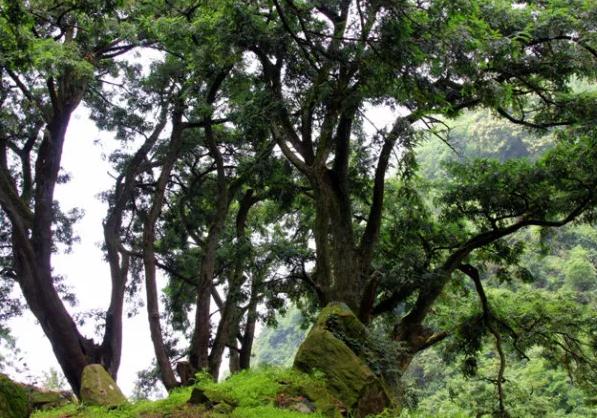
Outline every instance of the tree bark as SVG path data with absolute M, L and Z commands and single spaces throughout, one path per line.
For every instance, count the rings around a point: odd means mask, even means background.
M 316 217 L 314 231 L 317 252 L 316 271 L 316 281 L 326 299 L 319 302 L 323 305 L 333 301 L 344 302 L 355 312 L 359 312 L 362 291 L 361 284 L 362 280 L 359 259 L 355 244 L 352 221 L 352 212 L 346 188 L 341 183 L 331 170 L 324 169 L 312 183 L 315 190 Z
M 231 374 L 237 373 L 241 370 L 240 363 L 240 358 L 238 345 L 236 335 L 232 339 L 228 346 L 229 350 L 229 370 Z M 238 332 L 234 334 L 238 334 L 239 329 L 238 327 L 234 330 Z
M 155 225 L 161 211 L 166 188 L 173 166 L 181 151 L 183 142 L 182 127 L 182 109 L 175 109 L 173 116 L 173 125 L 170 142 L 167 154 L 162 166 L 161 171 L 152 199 L 151 206 L 144 222 L 143 233 L 143 261 L 145 274 L 148 320 L 151 337 L 162 382 L 167 390 L 171 390 L 179 385 L 173 370 L 167 350 L 164 343 L 160 321 L 159 302 L 156 279 L 156 260 L 154 244 L 155 240 Z
M 252 206 L 257 200 L 254 196 L 254 191 L 249 189 L 240 201 L 239 209 L 236 218 L 236 225 L 237 253 L 232 274 L 229 281 L 228 292 L 221 314 L 220 320 L 209 357 L 209 367 L 210 373 L 216 380 L 218 376 L 223 353 L 228 343 L 234 335 L 233 332 L 238 329 L 238 323 L 241 318 L 240 308 L 238 305 L 242 296 L 242 287 L 245 281 L 244 274 L 245 262 L 247 258 L 244 252 L 245 248 L 249 243 L 246 233 L 246 225 L 249 212 Z
M 247 311 L 247 317 L 242 338 L 242 342 L 239 357 L 239 366 L 241 370 L 248 370 L 251 366 L 251 357 L 255 334 L 256 324 L 258 318 L 257 307 L 258 302 L 257 289 L 254 287 Z
M 211 334 L 210 329 L 210 308 L 211 290 L 216 260 L 216 251 L 227 216 L 229 205 L 229 193 L 224 166 L 224 161 L 215 141 L 210 123 L 206 123 L 205 131 L 206 141 L 210 154 L 215 161 L 217 169 L 217 197 L 204 249 L 204 254 L 201 260 L 199 275 L 199 282 L 196 306 L 195 327 L 191 343 L 189 359 L 192 368 L 196 370 L 207 370 L 209 366 L 209 342 Z

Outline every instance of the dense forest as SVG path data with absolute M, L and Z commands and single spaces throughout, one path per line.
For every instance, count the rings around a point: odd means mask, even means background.
M 533 416 L 594 415 L 597 386 L 596 249 L 597 181 L 597 48 L 596 44 L 597 8 L 589 1 L 250 0 L 80 0 L 0 0 L 0 341 L 11 344 L 11 330 L 3 324 L 27 308 L 36 318 L 74 395 L 88 405 L 100 391 L 110 408 L 125 402 L 115 383 L 122 358 L 123 317 L 131 307 L 144 306 L 156 362 L 142 373 L 138 393 L 149 393 L 159 379 L 174 402 L 191 393 L 190 402 L 208 409 L 191 416 L 273 417 L 285 407 L 317 416 Z M 111 290 L 105 311 L 75 316 L 68 280 L 55 273 L 54 256 L 77 245 L 76 224 L 84 212 L 61 207 L 54 190 L 72 176 L 60 165 L 64 148 L 69 146 L 72 115 L 84 106 L 99 129 L 110 134 L 112 188 L 97 191 L 105 205 L 102 251 L 110 276 L 102 279 Z M 274 325 L 289 308 L 298 310 L 287 327 L 268 329 L 255 341 L 260 325 Z M 249 372 L 256 360 L 288 367 Z M 86 335 L 85 322 L 95 324 L 97 335 Z M 89 386 L 95 379 L 109 382 L 100 390 Z M 233 377 L 216 386 L 225 368 Z M 77 131 L 75 140 L 94 142 Z M 2 404 L 18 398 L 5 392 Z

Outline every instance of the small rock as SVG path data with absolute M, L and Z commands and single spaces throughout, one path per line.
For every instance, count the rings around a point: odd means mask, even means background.
M 88 405 L 115 407 L 125 404 L 127 400 L 115 382 L 105 369 L 100 364 L 92 364 L 85 367 L 82 374 L 80 396 L 82 402 Z

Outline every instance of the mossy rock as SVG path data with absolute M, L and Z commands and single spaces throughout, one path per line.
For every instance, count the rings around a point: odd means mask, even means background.
M 353 415 L 358 418 L 378 413 L 391 404 L 391 399 L 382 379 L 375 375 L 365 360 L 359 357 L 359 351 L 367 354 L 368 334 L 366 328 L 345 304 L 333 303 L 323 309 L 313 327 L 299 349 L 294 361 L 294 367 L 305 372 L 319 371 L 324 373 L 328 388 L 332 395 L 342 402 Z M 350 348 L 363 346 L 362 350 Z
M 68 404 L 72 402 L 74 398 L 72 393 L 65 392 L 51 391 L 43 390 L 31 385 L 25 385 L 24 388 L 28 395 L 29 403 L 31 410 L 45 410 L 57 408 Z
M 127 403 L 127 400 L 115 382 L 105 369 L 100 364 L 92 364 L 85 367 L 82 374 L 80 396 L 81 402 L 87 405 L 110 407 L 115 407 Z
M 6 375 L 0 374 L 0 417 L 5 418 L 27 418 L 30 414 L 29 402 L 27 392 L 18 384 L 9 379 Z

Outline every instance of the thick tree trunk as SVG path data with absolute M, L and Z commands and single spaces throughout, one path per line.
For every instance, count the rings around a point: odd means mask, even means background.
M 26 223 L 15 212 L 3 205 L 13 225 L 13 254 L 17 279 L 28 305 L 50 341 L 57 359 L 74 392 L 79 393 L 82 370 L 88 364 L 97 360 L 100 350 L 93 342 L 82 337 L 54 287 L 52 274 L 51 259 L 53 244 L 52 228 L 53 218 L 53 201 L 54 189 L 57 179 L 65 136 L 72 108 L 56 115 L 48 124 L 44 137 L 39 149 L 35 169 L 34 211 L 31 221 L 31 236 L 28 235 Z
M 22 244 L 18 244 L 14 251 L 15 268 L 21 289 L 30 309 L 37 319 L 50 342 L 56 357 L 74 393 L 78 394 L 79 392 L 83 368 L 93 360 L 93 353 L 86 352 L 85 347 L 89 345 L 80 334 L 74 322 L 68 313 L 53 287 L 49 272 L 44 273 L 37 270 L 33 254 L 26 255 L 22 250 Z
M 363 283 L 359 255 L 355 244 L 350 203 L 346 189 L 336 177 L 331 170 L 326 169 L 323 173 L 317 177 L 316 181 L 312 182 L 316 191 L 315 196 L 316 215 L 314 231 L 317 255 L 316 266 L 316 283 L 320 288 L 324 299 L 320 301 L 321 306 L 334 301 L 346 303 L 354 312 L 359 312 L 363 289 Z

